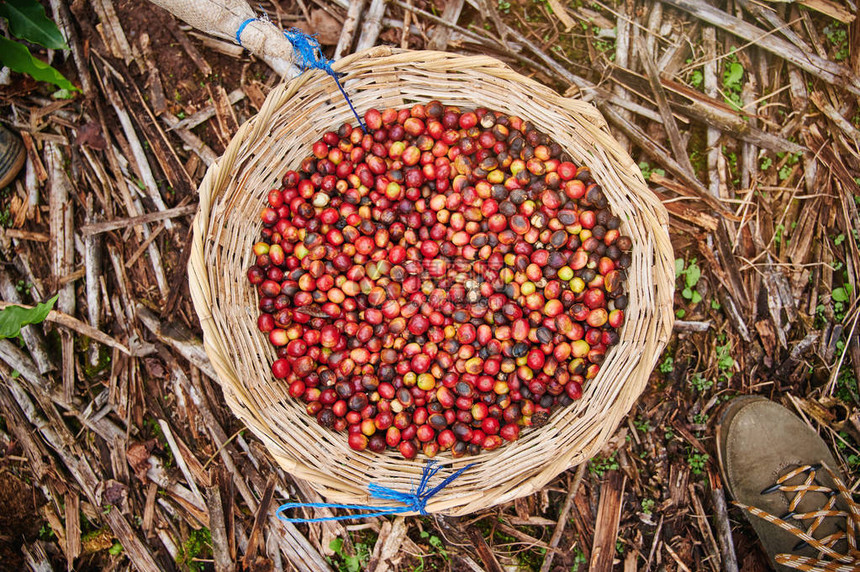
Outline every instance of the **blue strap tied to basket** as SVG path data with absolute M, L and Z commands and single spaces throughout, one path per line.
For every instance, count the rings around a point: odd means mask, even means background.
M 299 60 L 297 63 L 301 70 L 318 69 L 325 72 L 333 78 L 357 120 L 359 125 L 364 133 L 368 132 L 366 127 L 358 113 L 355 109 L 348 95 L 340 82 L 340 78 L 343 74 L 334 71 L 331 66 L 332 62 L 323 56 L 320 44 L 315 37 L 307 34 L 296 28 L 292 28 L 284 31 L 284 35 L 290 42 Z M 237 29 L 235 37 L 237 44 L 242 45 L 241 36 L 248 24 L 259 19 L 253 16 L 243 21 Z
M 368 486 L 368 491 L 373 499 L 388 500 L 403 503 L 403 507 L 385 507 L 381 508 L 377 506 L 322 503 L 287 503 L 277 508 L 277 514 L 280 519 L 293 523 L 303 523 L 344 520 L 375 517 L 410 512 L 416 512 L 422 515 L 427 515 L 426 508 L 427 501 L 464 472 L 475 464 L 469 464 L 458 470 L 431 489 L 426 490 L 430 479 L 440 470 L 441 466 L 435 461 L 430 461 L 424 467 L 421 478 L 417 487 L 413 487 L 409 493 L 400 492 L 371 482 Z M 285 510 L 294 508 L 325 508 L 344 509 L 358 511 L 367 511 L 367 513 L 305 519 L 301 518 L 288 518 L 281 515 Z
M 284 31 L 284 35 L 291 43 L 299 59 L 298 64 L 302 71 L 309 69 L 318 69 L 324 71 L 333 78 L 357 120 L 363 132 L 367 134 L 367 129 L 353 105 L 348 95 L 340 82 L 340 78 L 343 74 L 334 71 L 331 66 L 332 61 L 323 56 L 320 44 L 314 36 L 306 34 L 297 28 L 292 28 Z
M 235 40 L 236 38 L 236 43 L 242 46 L 241 35 L 249 23 L 258 20 L 255 16 L 247 19 L 242 22 L 236 32 Z

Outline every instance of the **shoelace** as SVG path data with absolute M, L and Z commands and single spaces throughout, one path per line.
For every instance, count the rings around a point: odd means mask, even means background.
M 778 554 L 775 558 L 776 562 L 791 568 L 811 572 L 860 572 L 860 552 L 857 547 L 857 534 L 860 529 L 860 505 L 854 502 L 850 492 L 842 480 L 827 467 L 822 465 L 805 465 L 791 470 L 777 479 L 776 484 L 764 490 L 762 495 L 779 491 L 795 494 L 789 504 L 789 512 L 782 517 L 778 517 L 758 508 L 734 501 L 734 504 L 754 515 L 780 527 L 800 539 L 797 549 L 805 544 L 812 547 L 819 552 L 818 558 L 806 557 L 793 554 Z M 825 504 L 817 510 L 799 513 L 795 512 L 806 494 L 814 492 L 825 494 L 828 498 Z M 825 519 L 832 517 L 844 519 L 845 524 L 844 529 L 819 539 L 812 536 Z M 836 486 L 836 490 L 816 482 L 816 473 L 823 468 L 830 475 Z M 835 549 L 835 545 L 842 539 L 847 540 L 848 552 L 843 554 Z M 803 484 L 787 485 L 786 482 L 802 474 L 807 474 Z M 838 508 L 836 502 L 838 498 L 842 498 L 849 509 L 847 512 Z M 804 529 L 789 521 L 796 521 L 808 527 Z M 803 521 L 811 521 L 807 526 Z

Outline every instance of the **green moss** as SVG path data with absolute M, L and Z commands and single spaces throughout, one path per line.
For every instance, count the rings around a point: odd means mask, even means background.
M 211 551 L 212 545 L 211 534 L 208 528 L 201 528 L 203 529 L 191 531 L 187 539 L 179 546 L 179 552 L 176 563 L 188 570 L 195 571 L 202 571 L 204 567 L 203 563 L 197 560 L 211 557 Z

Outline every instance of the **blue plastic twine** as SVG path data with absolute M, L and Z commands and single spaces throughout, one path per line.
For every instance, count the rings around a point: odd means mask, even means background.
M 368 133 L 367 129 L 361 118 L 355 109 L 348 95 L 339 80 L 342 74 L 334 71 L 331 66 L 332 61 L 324 57 L 318 40 L 314 37 L 306 34 L 295 27 L 284 31 L 284 35 L 291 43 L 295 52 L 300 58 L 298 64 L 302 71 L 309 69 L 319 69 L 325 72 L 333 78 L 358 122 L 363 132 Z M 235 37 L 237 44 L 242 45 L 241 36 L 247 25 L 259 18 L 252 17 L 243 21 L 237 29 Z
M 238 29 L 237 29 L 235 38 L 237 44 L 242 45 L 241 39 L 241 35 L 248 24 L 256 20 L 257 20 L 256 16 L 251 18 L 249 18 L 242 22 Z
M 324 57 L 318 40 L 314 37 L 306 34 L 295 27 L 284 31 L 284 35 L 291 43 L 300 60 L 298 64 L 302 71 L 309 69 L 318 69 L 324 71 L 334 79 L 338 87 L 356 118 L 362 130 L 366 135 L 367 130 L 359 115 L 355 109 L 348 95 L 339 81 L 341 74 L 331 68 L 332 61 Z
M 426 508 L 427 501 L 474 464 L 469 464 L 460 469 L 429 490 L 425 490 L 430 480 L 441 468 L 436 461 L 430 461 L 424 466 L 423 473 L 417 488 L 413 487 L 409 493 L 401 492 L 369 482 L 368 491 L 372 498 L 395 501 L 402 503 L 404 507 L 387 507 L 381 508 L 377 506 L 321 503 L 288 503 L 279 507 L 276 514 L 284 521 L 294 523 L 303 523 L 344 520 L 375 517 L 410 512 L 416 512 L 422 515 L 427 515 Z M 364 514 L 354 514 L 338 516 L 305 519 L 301 518 L 288 518 L 281 515 L 284 511 L 293 508 L 325 508 L 344 509 L 358 511 L 369 511 Z

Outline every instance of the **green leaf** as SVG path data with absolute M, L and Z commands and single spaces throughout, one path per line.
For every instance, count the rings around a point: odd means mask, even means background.
M 702 72 L 698 70 L 694 70 L 690 77 L 690 85 L 695 88 L 700 88 L 703 82 L 703 76 Z
M 0 16 L 8 20 L 11 33 L 16 37 L 52 49 L 69 49 L 60 31 L 54 22 L 48 18 L 42 5 L 37 0 L 1 0 L 0 5 Z
M 675 313 L 677 318 L 680 319 L 684 318 L 685 314 L 686 316 L 686 311 L 683 309 L 677 309 Z
M 729 65 L 724 74 L 724 85 L 729 88 L 738 87 L 743 76 L 744 70 L 743 66 L 736 62 L 734 62 Z
M 688 300 L 692 298 L 693 294 L 693 291 L 688 287 L 683 289 L 682 294 L 683 298 L 688 299 Z
M 684 271 L 684 260 L 681 258 L 679 258 L 675 260 L 675 272 L 676 278 L 682 275 Z
M 848 294 L 844 288 L 837 288 L 832 291 L 831 297 L 833 301 L 842 302 L 848 302 Z
M 56 69 L 32 56 L 28 48 L 21 44 L 0 36 L 0 63 L 19 73 L 25 73 L 37 80 L 51 83 L 62 89 L 80 91 L 70 82 Z
M 60 89 L 51 94 L 52 99 L 67 100 L 74 99 L 75 93 L 67 89 Z
M 0 339 L 7 338 L 13 338 L 18 336 L 22 327 L 29 324 L 34 324 L 43 322 L 53 307 L 58 297 L 58 293 L 45 303 L 39 303 L 33 308 L 29 309 L 18 306 L 10 306 L 0 311 Z
M 692 294 L 692 298 L 691 302 L 694 304 L 697 304 L 702 301 L 702 297 L 700 293 L 696 290 L 694 290 Z
M 686 285 L 691 288 L 695 286 L 698 282 L 701 276 L 701 271 L 699 267 L 695 264 L 691 263 L 688 267 L 685 279 Z
M 348 572 L 360 572 L 362 564 L 360 558 L 357 556 L 347 556 L 344 558 L 344 562 L 347 568 Z
M 342 538 L 337 537 L 332 540 L 329 545 L 330 549 L 337 554 L 341 554 L 343 543 L 344 542 Z
M 115 556 L 121 554 L 123 550 L 123 546 L 119 542 L 115 542 L 109 549 L 110 554 Z

